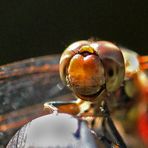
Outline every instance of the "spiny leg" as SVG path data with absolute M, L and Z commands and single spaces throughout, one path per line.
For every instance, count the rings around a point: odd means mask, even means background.
M 99 144 L 99 147 L 108 148 L 120 148 L 117 144 L 112 141 L 107 137 L 100 133 L 101 134 L 98 134 L 92 130 L 91 131 L 91 132 L 94 136 L 96 140 L 97 144 Z
M 103 120 L 102 125 L 103 131 L 104 131 L 106 135 L 110 135 L 114 139 L 116 144 L 120 147 L 122 148 L 126 148 L 126 146 L 122 138 L 118 132 L 110 116 L 109 111 L 107 105 L 108 104 L 104 101 L 103 100 L 100 108 L 100 109 L 103 116 Z

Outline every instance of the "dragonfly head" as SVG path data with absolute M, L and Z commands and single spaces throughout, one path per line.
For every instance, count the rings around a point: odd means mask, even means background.
M 81 99 L 91 101 L 95 101 L 102 92 L 103 90 L 108 89 L 107 91 L 111 91 L 109 89 L 113 90 L 112 87 L 110 88 L 110 84 L 111 82 L 113 86 L 114 80 L 117 76 L 114 69 L 114 65 L 117 63 L 113 63 L 111 58 L 106 58 L 107 48 L 106 48 L 105 53 L 102 46 L 100 45 L 104 43 L 105 42 L 99 43 L 100 42 L 84 41 L 79 41 L 70 45 L 63 53 L 61 57 L 60 64 L 60 74 L 61 78 L 66 85 Z M 114 76 L 115 76 L 114 79 L 110 79 Z M 101 49 L 102 51 L 99 50 Z M 111 53 L 110 56 L 112 55 Z

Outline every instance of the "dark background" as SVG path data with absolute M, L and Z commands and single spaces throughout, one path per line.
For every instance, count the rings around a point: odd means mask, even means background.
M 0 4 L 0 64 L 2 64 L 27 58 L 32 57 L 55 53 L 61 53 L 67 45 L 75 41 L 82 39 L 87 39 L 92 37 L 112 41 L 130 48 L 142 54 L 147 54 L 148 26 L 148 2 L 135 0 L 130 1 L 110 0 L 43 0 L 14 0 L 10 1 L 1 1 Z

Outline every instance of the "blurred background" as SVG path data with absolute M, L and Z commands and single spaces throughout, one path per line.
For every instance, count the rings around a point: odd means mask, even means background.
M 95 38 L 105 40 L 109 40 L 127 47 L 132 49 L 142 54 L 147 54 L 148 16 L 148 2 L 135 0 L 126 2 L 117 0 L 112 1 L 110 0 L 72 0 L 74 1 L 66 0 L 28 0 L 20 1 L 14 0 L 9 2 L 5 1 L 1 1 L 0 4 L 0 65 L 7 63 L 27 58 L 56 53 L 60 53 L 71 43 L 78 40 L 84 39 Z

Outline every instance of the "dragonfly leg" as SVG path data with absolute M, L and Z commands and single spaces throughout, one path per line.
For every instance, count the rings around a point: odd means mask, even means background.
M 115 143 L 121 148 L 126 148 L 126 145 L 123 140 L 116 128 L 114 124 L 112 119 L 111 119 L 107 104 L 105 101 L 102 101 L 102 103 L 100 109 L 103 116 L 102 126 L 104 135 L 108 137 L 109 136 L 112 140 L 113 138 L 114 143 Z
M 121 148 L 116 144 L 114 143 L 109 139 L 105 136 L 101 134 L 96 134 L 96 131 L 95 133 L 92 129 L 91 132 L 94 136 L 99 147 L 101 147 L 105 148 L 103 147 L 108 148 Z

